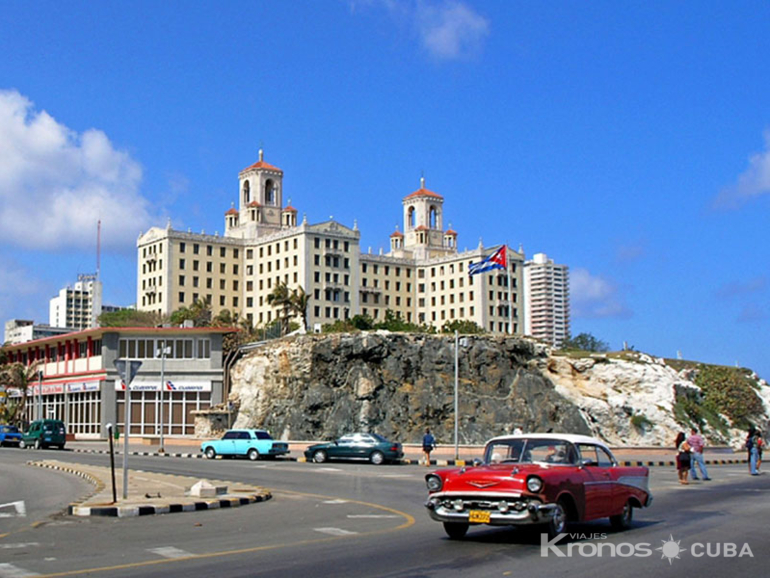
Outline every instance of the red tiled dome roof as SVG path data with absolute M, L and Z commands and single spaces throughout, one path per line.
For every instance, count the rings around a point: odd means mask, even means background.
M 237 215 L 240 213 L 235 208 L 231 208 L 227 211 L 226 211 L 225 215 Z
M 295 213 L 299 212 L 295 208 L 289 205 L 287 205 L 283 210 L 283 212 L 288 212 Z
M 445 232 L 445 235 L 449 235 L 456 236 L 459 234 L 457 232 L 451 229 L 450 229 Z
M 246 206 L 249 207 L 254 207 L 254 208 L 262 206 L 256 201 L 252 201 Z
M 430 197 L 443 200 L 443 196 L 439 194 L 422 187 L 416 191 L 405 197 L 405 199 L 415 198 L 420 197 Z
M 404 237 L 404 236 L 400 231 L 396 231 L 390 235 L 391 238 L 396 237 Z

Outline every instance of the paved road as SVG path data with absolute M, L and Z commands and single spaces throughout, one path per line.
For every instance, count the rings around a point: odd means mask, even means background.
M 440 525 L 429 520 L 422 506 L 425 494 L 422 478 L 428 468 L 353 464 L 308 464 L 274 461 L 253 463 L 246 461 L 131 457 L 130 468 L 256 484 L 269 487 L 275 497 L 268 502 L 230 510 L 123 519 L 53 517 L 34 528 L 14 528 L 0 542 L 0 578 L 34 575 L 77 575 L 89 570 L 96 576 L 315 576 L 515 576 L 535 574 L 547 576 L 670 576 L 672 572 L 737 577 L 766 575 L 770 557 L 765 550 L 770 534 L 768 528 L 770 476 L 749 477 L 744 466 L 722 466 L 711 470 L 715 481 L 681 488 L 672 469 L 653 469 L 654 507 L 637 512 L 637 524 L 630 532 L 612 533 L 605 522 L 581 525 L 570 530 L 595 539 L 573 541 L 573 557 L 542 556 L 539 534 L 507 529 L 473 529 L 462 543 L 446 539 Z M 82 463 L 105 464 L 106 456 L 63 452 L 19 452 L 12 450 L 0 453 L 0 472 L 10 472 L 16 478 L 25 459 L 43 457 Z M 58 503 L 49 496 L 43 506 L 53 512 L 65 507 L 82 483 L 61 474 L 64 493 L 57 493 Z M 19 498 L 31 503 L 41 487 L 33 484 L 0 493 L 4 500 Z M 635 548 L 648 556 L 610 557 L 610 543 L 623 554 Z M 732 544 L 745 555 L 725 558 L 725 543 Z M 671 535 L 674 539 L 665 552 L 679 558 L 662 558 L 661 548 Z M 595 558 L 593 545 L 603 545 L 602 558 Z

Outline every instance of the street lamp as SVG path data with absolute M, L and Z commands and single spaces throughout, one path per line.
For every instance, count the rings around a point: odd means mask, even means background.
M 164 340 L 160 342 L 161 346 L 157 349 L 156 356 L 160 356 L 161 360 L 160 385 L 160 432 L 159 453 L 164 453 L 164 407 L 165 371 L 165 357 L 171 353 L 171 347 L 166 345 L 166 341 Z

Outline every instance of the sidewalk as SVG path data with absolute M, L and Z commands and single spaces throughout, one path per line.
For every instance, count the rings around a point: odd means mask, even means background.
M 123 471 L 116 463 L 115 478 L 117 502 L 113 502 L 112 480 L 110 467 L 66 463 L 55 460 L 29 461 L 30 466 L 42 467 L 70 473 L 88 480 L 93 486 L 93 491 L 76 503 L 70 504 L 68 514 L 79 516 L 103 516 L 124 517 L 185 512 L 236 507 L 266 501 L 272 497 L 270 492 L 263 488 L 242 485 L 220 480 L 204 480 L 210 484 L 205 498 L 190 494 L 190 489 L 202 479 L 196 478 L 155 473 L 138 470 L 129 470 L 127 498 L 123 500 Z
M 200 444 L 205 440 L 169 438 L 164 445 L 164 453 L 160 454 L 156 440 L 134 438 L 129 440 L 129 455 L 144 456 L 188 458 L 201 459 Z M 672 448 L 640 447 L 619 447 L 611 448 L 620 465 L 631 466 L 675 466 L 676 451 Z M 440 467 L 471 464 L 474 459 L 482 459 L 484 446 L 475 446 L 463 445 L 459 446 L 459 457 L 455 460 L 455 447 L 450 445 L 439 445 L 431 454 L 431 464 Z M 730 447 L 715 447 L 705 449 L 706 465 L 722 465 L 747 463 L 744 452 L 736 453 Z M 67 448 L 76 452 L 99 453 L 109 453 L 109 441 L 93 441 L 73 441 L 67 443 Z M 319 441 L 289 441 L 290 454 L 278 459 L 305 462 L 304 449 Z M 403 464 L 418 464 L 422 458 L 422 452 L 419 444 L 403 444 L 404 455 Z M 114 445 L 116 455 L 122 455 L 123 445 L 122 441 Z

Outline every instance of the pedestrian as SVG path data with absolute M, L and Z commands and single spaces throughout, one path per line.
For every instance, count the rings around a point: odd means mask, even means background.
M 752 426 L 750 426 L 746 438 L 745 447 L 748 452 L 748 463 L 749 473 L 752 475 L 758 475 L 757 462 L 759 458 L 759 454 L 757 430 Z
M 435 449 L 436 441 L 429 428 L 426 428 L 422 443 L 422 448 L 426 467 L 430 467 L 430 455 L 433 449 Z
M 691 435 L 686 439 L 691 448 L 691 476 L 693 480 L 699 480 L 695 466 L 697 464 L 704 481 L 710 481 L 703 456 L 703 449 L 705 445 L 704 438 L 698 433 L 697 429 L 693 427 L 691 430 Z
M 679 432 L 675 441 L 675 446 L 677 450 L 676 462 L 677 466 L 677 471 L 680 484 L 684 485 L 689 484 L 688 479 L 688 474 L 691 466 L 690 447 L 688 443 L 684 432 Z
M 756 469 L 758 473 L 761 473 L 760 467 L 761 465 L 762 457 L 764 442 L 761 430 L 757 429 L 756 434 L 756 438 L 758 450 L 757 468 Z

